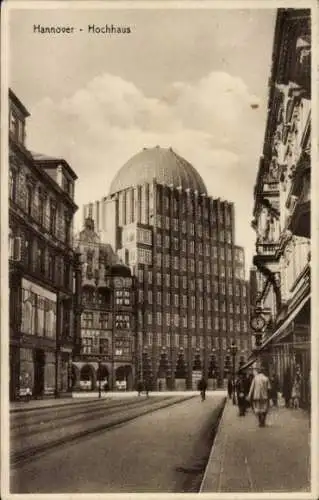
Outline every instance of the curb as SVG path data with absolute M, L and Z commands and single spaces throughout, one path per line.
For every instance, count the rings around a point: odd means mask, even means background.
M 210 492 L 218 492 L 218 484 L 223 464 L 223 460 L 224 440 L 222 439 L 221 432 L 223 426 L 223 422 L 224 414 L 228 404 L 227 397 L 225 400 L 218 423 L 218 427 L 217 430 L 208 460 L 203 477 L 200 488 L 198 493 L 204 493 L 204 486 L 209 473 L 210 481 L 217 487 L 210 488 Z M 211 480 L 212 476 L 214 478 Z
M 34 447 L 32 447 L 12 455 L 10 458 L 10 463 L 13 468 L 23 463 L 28 462 L 35 458 L 40 454 L 64 444 L 69 443 L 77 439 L 85 437 L 91 434 L 96 433 L 113 428 L 120 425 L 134 420 L 140 417 L 148 414 L 186 401 L 193 398 L 193 395 L 173 402 L 168 402 L 164 405 L 162 405 L 157 408 L 150 408 L 136 415 L 124 417 L 114 422 L 103 424 L 88 430 L 84 430 L 56 440 Z

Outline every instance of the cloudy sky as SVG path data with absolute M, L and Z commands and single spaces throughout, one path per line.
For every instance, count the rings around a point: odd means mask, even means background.
M 29 149 L 47 154 L 65 157 L 79 177 L 76 189 L 76 201 L 80 207 L 77 226 L 81 223 L 81 206 L 107 194 L 110 182 L 119 168 L 133 155 L 144 147 L 169 146 L 192 163 L 204 179 L 210 195 L 234 201 L 236 210 L 236 243 L 246 247 L 246 268 L 251 264 L 255 235 L 251 228 L 254 184 L 264 136 L 271 57 L 276 11 L 272 9 L 238 10 L 230 9 L 158 10 L 11 10 L 9 22 L 9 84 L 31 113 L 27 131 L 27 144 Z M 130 26 L 131 34 L 100 35 L 87 33 L 87 24 Z M 33 24 L 74 26 L 74 35 L 44 35 L 33 33 Z

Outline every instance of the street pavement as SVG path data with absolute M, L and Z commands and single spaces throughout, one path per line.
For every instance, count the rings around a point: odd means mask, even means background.
M 282 405 L 277 408 L 271 408 L 264 428 L 259 428 L 256 417 L 250 408 L 245 417 L 238 417 L 238 407 L 227 401 L 206 469 L 200 491 L 201 493 L 216 492 L 226 493 L 237 492 L 255 493 L 270 492 L 310 492 L 310 426 L 309 415 L 303 410 L 286 409 Z
M 51 450 L 30 462 L 22 464 L 11 470 L 11 493 L 100 493 L 147 492 L 152 493 L 169 492 L 198 491 L 212 445 L 212 430 L 224 400 L 224 395 L 208 394 L 206 401 L 202 402 L 197 392 L 197 397 L 141 417 L 123 425 L 75 441 Z

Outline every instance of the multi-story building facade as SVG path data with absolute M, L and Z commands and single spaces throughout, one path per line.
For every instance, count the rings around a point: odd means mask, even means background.
M 229 371 L 227 350 L 232 340 L 240 337 L 241 329 L 247 328 L 249 315 L 247 286 L 244 282 L 242 273 L 236 271 L 236 251 L 242 261 L 239 266 L 243 266 L 243 250 L 236 247 L 234 241 L 234 207 L 232 203 L 208 196 L 203 180 L 190 164 L 171 149 L 157 147 L 143 150 L 126 163 L 112 181 L 108 197 L 84 206 L 84 219 L 91 213 L 103 241 L 109 242 L 125 264 L 130 267 L 136 280 L 137 310 L 136 341 L 137 376 L 148 380 L 152 388 L 182 389 L 196 387 L 198 378 L 204 375 L 212 386 L 217 380 L 221 384 Z
M 78 313 L 74 308 L 74 274 L 78 272 L 72 244 L 72 234 L 73 216 L 77 209 L 74 199 L 74 187 L 77 176 L 64 159 L 48 157 L 32 153 L 26 148 L 25 139 L 26 119 L 30 114 L 14 93 L 10 89 L 9 94 L 9 265 L 10 375 L 10 398 L 14 399 L 28 392 L 37 397 L 52 394 L 57 395 L 70 389 L 70 367 L 74 337 L 74 322 Z
M 134 295 L 133 278 L 129 267 L 122 264 L 110 245 L 102 243 L 99 236 L 94 229 L 94 221 L 88 217 L 85 221 L 84 228 L 75 239 L 75 245 L 78 252 L 81 256 L 82 266 L 82 308 L 81 325 L 73 362 L 73 389 L 94 389 L 98 386 L 114 391 L 119 385 L 128 390 L 132 390 L 134 386 L 135 369 L 134 362 L 134 346 L 135 338 Z
M 284 378 L 290 377 L 293 381 L 297 374 L 301 375 L 302 397 L 303 404 L 308 404 L 310 399 L 309 386 L 310 376 L 310 213 L 311 85 L 311 51 L 310 10 L 279 9 L 276 23 L 269 93 L 268 116 L 262 157 L 259 165 L 254 195 L 255 201 L 253 226 L 257 234 L 255 262 L 256 270 L 256 288 L 258 312 L 263 318 L 264 326 L 261 332 L 259 355 L 268 366 L 270 371 L 276 371 L 282 383 Z

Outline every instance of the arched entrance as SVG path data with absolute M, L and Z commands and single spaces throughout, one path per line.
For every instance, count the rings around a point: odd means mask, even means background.
M 82 367 L 80 373 L 80 388 L 83 390 L 92 390 L 96 387 L 94 387 L 95 383 L 94 370 L 91 366 L 87 364 Z
M 96 376 L 97 382 L 98 387 L 99 385 L 100 384 L 102 390 L 108 390 L 110 389 L 109 382 L 109 372 L 106 366 L 102 364 L 98 367 L 97 372 L 97 378 Z
M 118 367 L 115 372 L 115 385 L 114 389 L 117 390 L 123 390 L 128 391 L 133 390 L 133 380 L 132 367 L 129 365 L 125 365 Z

